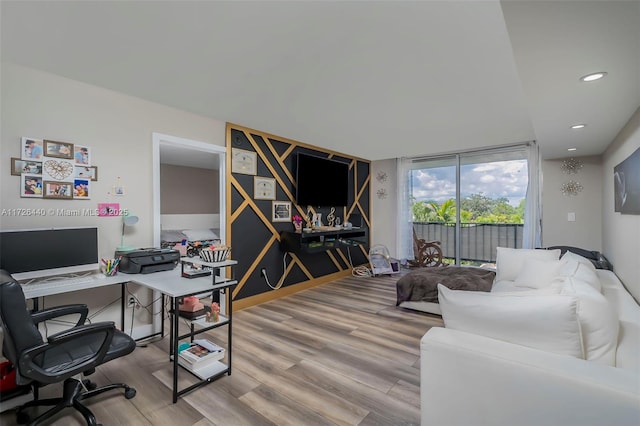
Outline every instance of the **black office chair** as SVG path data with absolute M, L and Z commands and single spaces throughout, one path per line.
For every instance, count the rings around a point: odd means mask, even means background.
M 66 407 L 73 407 L 81 413 L 89 425 L 98 425 L 94 415 L 81 401 L 112 389 L 122 388 L 127 399 L 133 398 L 137 391 L 125 384 L 113 384 L 98 388 L 87 380 L 80 381 L 72 377 L 81 374 L 87 375 L 94 372 L 96 366 L 130 353 L 136 348 L 135 341 L 125 334 L 116 330 L 113 322 L 103 322 L 91 324 L 84 324 L 88 313 L 87 305 L 65 305 L 31 313 L 27 309 L 25 298 L 20 284 L 13 279 L 6 271 L 0 270 L 0 324 L 4 332 L 3 352 L 16 368 L 16 380 L 18 385 L 29 385 L 33 387 L 35 399 L 21 406 L 17 412 L 18 423 L 36 425 L 40 424 Z M 76 326 L 50 336 L 44 341 L 38 329 L 37 323 L 71 314 L 80 315 Z M 62 398 L 37 399 L 39 387 L 64 381 Z M 41 405 L 53 407 L 30 422 L 27 408 Z

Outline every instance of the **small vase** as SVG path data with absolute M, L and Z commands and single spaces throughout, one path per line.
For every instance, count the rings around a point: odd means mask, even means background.
M 295 232 L 300 233 L 302 232 L 302 225 L 303 224 L 294 222 L 294 226 Z

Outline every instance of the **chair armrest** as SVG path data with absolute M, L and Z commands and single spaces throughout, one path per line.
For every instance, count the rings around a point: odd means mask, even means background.
M 514 425 L 522 426 L 560 424 L 567 425 L 640 425 L 640 383 L 637 376 L 632 372 L 594 362 L 547 352 L 455 330 L 434 327 L 421 339 L 421 412 L 422 424 L 468 425 L 473 424 Z
M 66 330 L 48 337 L 47 342 L 24 351 L 18 359 L 19 370 L 21 375 L 42 383 L 52 383 L 61 381 L 99 365 L 104 358 L 109 348 L 115 332 L 115 324 L 111 322 L 102 322 L 83 325 Z M 70 358 L 79 345 L 88 350 L 76 359 L 66 359 L 64 363 L 58 366 L 47 366 L 47 370 L 38 364 L 46 354 L 46 352 L 55 350 L 57 355 L 68 351 Z M 100 345 L 98 350 L 87 354 L 90 350 L 87 344 L 87 340 L 81 338 L 95 336 L 95 343 Z
M 63 305 L 42 310 L 31 313 L 31 316 L 35 324 L 45 321 L 67 315 L 77 314 L 81 315 L 76 324 L 78 326 L 85 323 L 88 313 L 88 307 L 84 304 L 75 304 L 71 305 Z

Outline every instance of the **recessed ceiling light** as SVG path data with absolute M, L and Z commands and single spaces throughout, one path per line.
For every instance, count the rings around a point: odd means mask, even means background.
M 576 149 L 578 148 L 568 148 L 567 150 L 571 152 L 574 151 L 578 150 Z
M 572 129 L 581 129 L 587 126 L 585 125 L 587 124 L 576 124 L 569 127 Z
M 579 79 L 584 82 L 589 82 L 598 80 L 606 76 L 608 72 L 595 72 L 597 73 L 592 73 L 584 76 Z

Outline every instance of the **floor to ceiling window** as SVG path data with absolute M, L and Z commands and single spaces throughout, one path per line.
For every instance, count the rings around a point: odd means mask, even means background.
M 413 259 L 413 235 L 427 241 L 440 241 L 444 261 L 448 263 L 476 265 L 495 262 L 497 246 L 517 248 L 539 246 L 539 196 L 537 147 L 534 142 L 510 147 L 439 156 L 401 159 L 399 166 L 399 179 L 403 186 L 399 225 L 400 257 Z

